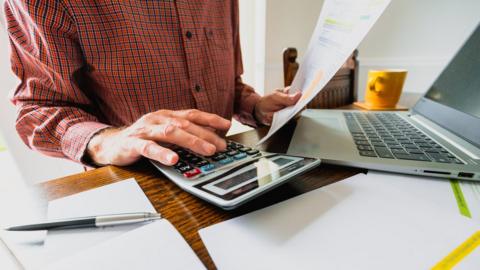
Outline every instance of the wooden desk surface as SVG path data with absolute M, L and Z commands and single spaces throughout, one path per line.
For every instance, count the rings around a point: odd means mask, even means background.
M 145 160 L 132 166 L 123 168 L 112 166 L 105 167 L 83 173 L 54 180 L 42 184 L 46 197 L 50 200 L 84 191 L 129 178 L 135 178 L 157 211 L 170 221 L 183 236 L 208 269 L 216 269 L 214 264 L 198 234 L 198 230 L 229 219 L 276 203 L 323 186 L 349 177 L 363 171 L 359 169 L 323 164 L 311 171 L 271 191 L 233 211 L 225 211 L 209 204 L 183 191 L 173 184 Z M 262 146 L 263 150 L 282 153 L 286 152 L 296 124 L 292 122 L 283 127 L 272 139 Z M 253 145 L 267 132 L 269 128 L 262 128 L 229 137 L 229 139 L 248 145 Z

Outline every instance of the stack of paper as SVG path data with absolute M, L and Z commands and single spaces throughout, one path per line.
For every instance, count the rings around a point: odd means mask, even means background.
M 440 190 L 438 195 L 425 195 L 437 191 L 429 185 L 412 181 L 397 183 L 386 175 L 373 177 L 361 174 L 351 178 L 302 195 L 270 207 L 212 226 L 200 231 L 200 235 L 216 264 L 220 269 L 416 269 L 429 269 L 441 262 L 459 246 L 469 239 L 472 246 L 480 244 L 480 241 L 470 239 L 480 228 L 480 223 L 463 217 L 456 212 L 454 199 L 448 189 Z M 477 250 L 470 254 L 463 253 L 457 269 L 472 269 L 480 264 L 480 252 Z M 443 205 L 452 204 L 444 210 Z M 446 202 L 438 205 L 442 199 Z

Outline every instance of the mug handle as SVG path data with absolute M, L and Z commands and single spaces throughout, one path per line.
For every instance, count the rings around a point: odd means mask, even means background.
M 384 79 L 380 76 L 375 76 L 377 77 L 371 78 L 368 82 L 368 86 L 369 90 L 374 92 L 379 93 L 383 91 L 377 90 L 376 86 L 377 82 L 381 81 Z

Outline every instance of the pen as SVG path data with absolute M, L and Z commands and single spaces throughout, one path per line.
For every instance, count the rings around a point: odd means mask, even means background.
M 89 228 L 111 226 L 131 224 L 151 221 L 161 219 L 161 215 L 157 213 L 140 212 L 138 213 L 131 213 L 107 215 L 97 216 L 83 217 L 67 219 L 62 219 L 47 221 L 39 223 L 15 226 L 4 229 L 10 231 L 26 231 L 49 230 L 58 230 L 82 228 Z

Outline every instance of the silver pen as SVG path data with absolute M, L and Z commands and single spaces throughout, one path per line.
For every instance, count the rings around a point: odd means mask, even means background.
M 95 216 L 53 220 L 32 224 L 21 225 L 5 228 L 8 231 L 27 231 L 50 230 L 59 230 L 83 228 L 90 228 L 99 227 L 114 226 L 146 222 L 157 220 L 162 218 L 160 214 L 156 213 L 142 212 L 130 213 L 118 214 Z

